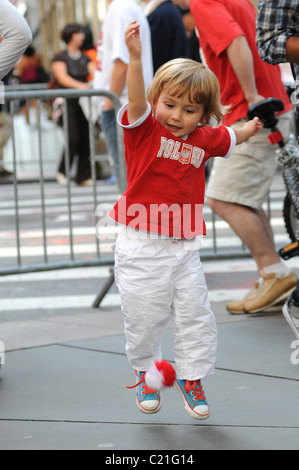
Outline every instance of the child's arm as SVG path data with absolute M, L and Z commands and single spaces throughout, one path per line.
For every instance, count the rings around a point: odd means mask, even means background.
M 127 75 L 128 101 L 128 118 L 129 124 L 133 124 L 135 122 L 146 112 L 147 104 L 145 94 L 145 89 L 142 70 L 141 51 L 142 50 L 140 38 L 139 25 L 134 21 L 128 27 L 125 34 L 125 39 L 130 55 L 130 60 Z
M 251 137 L 255 135 L 261 129 L 262 125 L 258 118 L 256 116 L 253 120 L 246 122 L 242 128 L 238 130 L 234 130 L 234 131 L 236 135 L 236 145 L 240 144 L 246 141 Z

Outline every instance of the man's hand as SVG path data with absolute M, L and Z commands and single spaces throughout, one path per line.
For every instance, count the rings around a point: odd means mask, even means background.
M 265 99 L 265 97 L 261 95 L 258 94 L 254 96 L 250 99 L 249 98 L 248 104 L 249 108 L 253 105 Z

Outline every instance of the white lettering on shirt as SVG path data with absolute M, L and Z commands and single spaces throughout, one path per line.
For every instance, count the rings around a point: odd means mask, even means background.
M 160 148 L 157 154 L 157 158 L 168 158 L 174 160 L 178 160 L 182 164 L 191 164 L 198 168 L 199 168 L 204 158 L 205 154 L 204 150 L 195 146 L 177 141 L 172 140 L 165 137 L 161 137 L 161 143 Z

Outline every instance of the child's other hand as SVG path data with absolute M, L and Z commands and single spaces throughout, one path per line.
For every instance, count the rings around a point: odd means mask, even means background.
M 254 119 L 247 122 L 246 123 L 244 126 L 246 129 L 250 137 L 254 136 L 255 135 L 261 130 L 262 126 L 262 124 L 258 117 L 255 117 Z
M 262 128 L 262 124 L 258 117 L 256 117 L 252 120 L 248 121 L 244 124 L 242 128 L 238 129 L 235 129 L 236 140 L 236 144 L 238 145 L 244 142 L 245 142 L 251 137 L 257 134 L 261 129 Z
M 141 50 L 142 52 L 140 37 L 140 26 L 136 21 L 132 21 L 126 30 L 125 35 L 125 41 L 129 51 L 131 57 L 140 58 L 141 56 Z

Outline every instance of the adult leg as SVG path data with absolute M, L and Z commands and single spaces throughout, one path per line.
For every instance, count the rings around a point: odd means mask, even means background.
M 255 287 L 243 301 L 231 302 L 226 306 L 231 313 L 238 313 L 262 311 L 284 300 L 298 279 L 294 273 L 289 273 L 287 268 L 276 252 L 271 227 L 266 215 L 261 207 L 267 196 L 272 181 L 276 171 L 275 154 L 275 147 L 271 146 L 267 137 L 269 133 L 267 129 L 263 130 L 243 144 L 237 146 L 232 155 L 227 161 L 220 159 L 215 159 L 207 191 L 208 202 L 211 208 L 230 225 L 235 232 L 248 247 L 256 262 L 259 273 L 261 279 L 255 283 Z M 280 117 L 279 125 L 284 136 L 288 135 L 291 119 L 291 113 L 286 113 Z M 234 127 L 239 128 L 243 122 L 237 122 Z
M 65 149 L 63 152 L 60 163 L 58 169 L 58 173 L 67 176 L 68 170 L 70 171 L 72 167 L 74 159 L 77 149 L 77 143 L 79 138 L 78 133 L 79 130 L 76 121 L 75 109 L 74 100 L 68 100 L 67 103 L 68 127 L 68 141 L 66 145 L 68 145 L 69 157 L 69 164 L 67 169 L 66 154 Z M 63 127 L 63 117 L 62 115 L 59 121 L 59 126 Z
M 120 173 L 119 172 L 119 158 L 117 138 L 117 128 L 115 111 L 116 110 L 112 109 L 107 111 L 102 111 L 101 118 L 101 126 L 104 133 L 107 147 L 108 153 L 112 158 L 113 162 L 113 170 L 112 181 L 116 181 L 117 184 L 119 184 Z
M 258 267 L 259 273 L 266 267 L 280 262 L 280 258 L 275 249 L 273 234 L 269 221 L 263 210 L 259 210 L 233 203 L 208 198 L 207 201 L 210 208 L 220 217 L 227 222 L 234 231 L 249 249 Z
M 81 184 L 84 182 L 88 182 L 91 178 L 91 170 L 90 153 L 89 130 L 89 126 L 84 114 L 79 104 L 78 106 L 76 115 L 77 117 L 76 121 L 78 128 L 80 138 L 77 143 L 77 147 L 78 157 L 79 157 L 77 170 L 76 179 L 77 184 Z
M 215 200 L 208 198 L 208 205 L 222 218 L 226 221 L 249 249 L 257 265 L 261 281 L 256 282 L 255 288 L 241 301 L 230 302 L 227 306 L 228 311 L 234 314 L 244 313 L 245 311 L 254 313 L 271 307 L 276 304 L 285 300 L 296 284 L 297 280 L 297 276 L 293 273 L 285 269 L 281 276 L 277 276 L 277 273 L 271 271 L 273 266 L 281 266 L 281 261 L 275 249 L 271 227 L 265 214 L 262 210 L 258 211 L 247 207 Z

